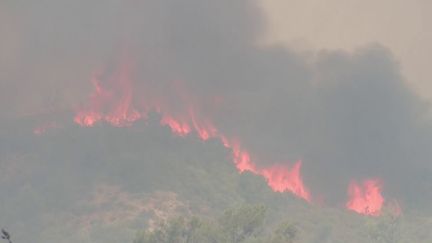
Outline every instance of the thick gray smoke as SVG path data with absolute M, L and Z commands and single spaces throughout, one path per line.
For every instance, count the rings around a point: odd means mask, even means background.
M 244 145 L 263 163 L 292 162 L 302 159 L 305 182 L 315 194 L 324 194 L 326 201 L 342 202 L 350 179 L 383 178 L 385 195 L 403 199 L 407 205 L 427 205 L 432 197 L 430 187 L 432 183 L 429 145 L 432 140 L 432 130 L 424 115 L 426 107 L 407 86 L 389 50 L 377 44 L 370 44 L 353 52 L 335 51 L 312 51 L 307 54 L 283 47 L 265 47 L 257 45 L 265 30 L 265 22 L 257 2 L 249 0 L 182 0 L 72 1 L 42 0 L 38 1 L 7 1 L 0 4 L 2 19 L 10 24 L 0 32 L 2 36 L 8 36 L 0 48 L 8 58 L 0 61 L 0 118 L 4 121 L 47 112 L 69 111 L 86 99 L 92 88 L 89 79 L 93 70 L 103 65 L 116 65 L 125 53 L 134 60 L 135 100 L 138 107 L 141 99 L 151 95 L 162 97 L 180 112 L 184 109 L 172 84 L 178 81 L 199 104 L 201 112 L 212 118 L 221 130 L 228 134 L 239 137 Z M 204 103 L 214 97 L 221 98 L 220 106 L 216 109 Z

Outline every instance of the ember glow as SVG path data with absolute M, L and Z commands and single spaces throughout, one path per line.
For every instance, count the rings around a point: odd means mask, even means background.
M 301 162 L 295 163 L 291 168 L 287 165 L 283 164 L 275 165 L 268 167 L 260 167 L 252 160 L 252 156 L 250 152 L 242 146 L 238 139 L 231 139 L 219 131 L 211 120 L 201 115 L 193 105 L 188 105 L 184 112 L 181 116 L 172 114 L 169 109 L 154 101 L 147 103 L 142 111 L 138 111 L 133 105 L 133 99 L 132 84 L 127 66 L 122 66 L 112 77 L 108 78 L 108 83 L 112 88 L 110 89 L 104 86 L 101 79 L 102 75 L 95 75 L 92 80 L 94 90 L 90 96 L 88 103 L 76 112 L 74 120 L 78 125 L 85 127 L 91 127 L 100 122 L 105 122 L 117 127 L 122 127 L 129 126 L 139 119 L 145 119 L 150 111 L 161 114 L 160 125 L 169 127 L 173 134 L 183 137 L 194 132 L 201 140 L 206 141 L 209 139 L 218 139 L 224 146 L 232 151 L 233 161 L 239 173 L 248 172 L 264 177 L 272 190 L 278 192 L 289 192 L 311 203 L 311 195 L 302 180 L 301 173 Z
M 354 211 L 360 214 L 368 215 L 373 216 L 379 216 L 384 202 L 384 199 L 381 193 L 381 189 L 382 190 L 380 181 L 376 179 L 371 179 L 363 181 L 360 185 L 356 181 L 352 181 L 349 186 L 348 191 L 349 199 L 346 205 L 347 209 Z
M 33 129 L 33 134 L 34 134 L 39 136 L 44 134 L 49 130 L 58 128 L 58 124 L 55 122 L 49 122 L 38 126 Z

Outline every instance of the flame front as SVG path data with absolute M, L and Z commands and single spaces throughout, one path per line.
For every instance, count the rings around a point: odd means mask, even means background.
M 183 137 L 193 133 L 202 140 L 217 139 L 227 148 L 231 150 L 233 162 L 239 173 L 249 172 L 264 178 L 271 189 L 276 192 L 289 192 L 308 202 L 312 202 L 312 196 L 308 188 L 304 185 L 301 173 L 302 162 L 298 161 L 290 166 L 286 163 L 274 164 L 270 166 L 264 167 L 255 162 L 253 154 L 241 143 L 237 137 L 227 135 L 217 128 L 212 119 L 204 114 L 199 106 L 200 102 L 192 102 L 192 96 L 184 94 L 185 90 L 176 83 L 176 87 L 183 92 L 174 95 L 174 99 L 180 108 L 173 112 L 164 95 L 154 97 L 152 93 L 150 98 L 143 94 L 139 97 L 142 102 L 141 110 L 135 109 L 132 84 L 129 65 L 124 65 L 102 84 L 100 75 L 95 75 L 92 79 L 94 89 L 89 98 L 88 103 L 76 112 L 74 121 L 81 126 L 91 127 L 100 122 L 104 122 L 117 127 L 129 126 L 138 120 L 147 118 L 150 111 L 159 114 L 161 118 L 159 122 L 161 126 L 168 127 L 174 135 Z M 349 200 L 346 204 L 346 208 L 362 215 L 379 216 L 385 199 L 381 194 L 381 185 L 378 179 L 369 179 L 359 184 L 355 181 L 351 182 L 348 189 Z M 173 97 L 169 97 L 172 102 Z M 218 100 L 223 99 L 219 96 Z
M 384 202 L 384 199 L 381 193 L 381 184 L 379 180 L 375 179 L 369 179 L 360 184 L 359 185 L 356 181 L 352 181 L 349 186 L 348 191 L 349 199 L 346 205 L 347 209 L 354 211 L 360 214 L 368 215 L 373 216 L 379 216 Z
M 171 114 L 170 110 L 158 103 L 150 102 L 144 106 L 147 108 L 140 112 L 133 107 L 133 100 L 132 83 L 128 74 L 129 70 L 126 65 L 121 67 L 108 81 L 114 89 L 109 89 L 102 85 L 99 75 L 95 75 L 92 80 L 94 90 L 90 96 L 87 105 L 78 110 L 75 115 L 74 121 L 81 126 L 86 127 L 91 127 L 100 122 L 105 122 L 114 126 L 119 127 L 129 126 L 139 119 L 146 118 L 149 111 L 158 112 L 161 116 L 160 125 L 169 127 L 173 134 L 180 136 L 186 136 L 193 132 L 202 140 L 206 141 L 210 139 L 218 139 L 224 146 L 232 151 L 233 161 L 237 169 L 241 173 L 247 171 L 265 178 L 269 187 L 276 192 L 289 192 L 311 203 L 311 197 L 309 191 L 304 184 L 300 173 L 301 165 L 300 161 L 296 163 L 290 169 L 288 166 L 280 164 L 262 168 L 252 161 L 251 153 L 243 147 L 237 139 L 231 139 L 219 131 L 211 120 L 202 116 L 193 105 L 189 105 L 182 116 Z

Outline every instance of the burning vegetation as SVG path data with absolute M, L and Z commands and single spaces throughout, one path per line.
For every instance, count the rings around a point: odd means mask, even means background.
M 301 172 L 302 161 L 298 161 L 292 164 L 288 163 L 278 163 L 268 166 L 261 166 L 255 162 L 252 155 L 235 136 L 229 136 L 219 129 L 209 117 L 204 117 L 204 113 L 197 109 L 198 104 L 182 103 L 185 99 L 176 100 L 177 105 L 184 106 L 184 113 L 170 113 L 172 109 L 168 106 L 169 102 L 162 96 L 151 99 L 142 98 L 138 100 L 146 101 L 137 106 L 133 86 L 130 64 L 121 64 L 119 68 L 115 70 L 111 76 L 101 73 L 91 78 L 94 89 L 86 103 L 76 110 L 74 122 L 83 127 L 92 127 L 102 122 L 118 127 L 128 127 L 138 120 L 148 118 L 150 111 L 159 114 L 161 118 L 159 122 L 161 126 L 169 127 L 172 133 L 180 137 L 184 137 L 193 133 L 199 138 L 204 141 L 211 139 L 219 140 L 224 146 L 232 152 L 233 163 L 240 173 L 247 172 L 263 177 L 271 189 L 276 192 L 289 192 L 310 203 L 314 202 L 310 191 L 304 184 Z M 371 179 L 359 184 L 352 180 L 348 188 L 348 200 L 346 208 L 360 214 L 371 216 L 379 216 L 385 200 L 381 193 L 382 187 L 379 179 Z M 184 97 L 186 94 L 178 94 L 178 97 Z M 194 100 L 191 96 L 187 100 Z M 184 86 L 179 90 L 185 90 Z

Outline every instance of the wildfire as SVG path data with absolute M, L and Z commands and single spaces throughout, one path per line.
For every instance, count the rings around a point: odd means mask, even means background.
M 104 121 L 114 126 L 119 127 L 129 126 L 134 122 L 140 119 L 142 115 L 132 106 L 132 100 L 133 96 L 131 80 L 129 76 L 129 68 L 127 65 L 123 65 L 120 69 L 115 72 L 112 78 L 107 81 L 114 87 L 110 90 L 101 84 L 100 75 L 95 74 L 92 79 L 92 83 L 94 87 L 94 90 L 90 96 L 87 105 L 79 109 L 74 119 L 75 122 L 81 126 L 90 127 L 94 126 L 97 122 Z
M 77 111 L 74 120 L 79 126 L 90 127 L 101 121 L 117 127 L 129 126 L 138 120 L 147 118 L 149 112 L 158 113 L 161 118 L 159 122 L 161 126 L 169 127 L 172 133 L 182 137 L 193 134 L 202 140 L 217 139 L 227 148 L 231 150 L 233 162 L 239 173 L 248 172 L 258 175 L 266 179 L 268 185 L 274 192 L 289 192 L 308 202 L 312 202 L 312 197 L 308 188 L 304 185 L 301 173 L 302 162 L 298 161 L 290 166 L 284 163 L 263 167 L 254 162 L 253 154 L 235 137 L 228 136 L 218 129 L 214 122 L 202 113 L 200 107 L 196 105 L 192 98 L 183 94 L 178 94 L 178 102 L 183 109 L 173 113 L 164 97 L 144 97 L 147 101 L 141 104 L 142 108 L 140 111 L 133 106 L 134 99 L 131 79 L 128 66 L 124 65 L 106 80 L 101 79 L 101 75 L 95 75 L 92 80 L 94 90 L 91 94 L 87 104 Z M 353 180 L 348 188 L 349 199 L 346 204 L 347 208 L 360 214 L 375 216 L 380 215 L 384 199 L 381 193 L 381 185 L 377 179 L 370 179 L 359 184 Z
M 146 112 L 140 112 L 132 106 L 133 100 L 132 83 L 128 74 L 129 69 L 124 65 L 108 80 L 111 86 L 118 89 L 109 89 L 102 84 L 100 75 L 94 75 L 92 81 L 94 89 L 88 100 L 88 104 L 77 111 L 74 120 L 79 125 L 85 127 L 91 127 L 100 122 L 105 122 L 117 127 L 129 126 L 139 119 L 147 117 L 147 111 L 153 111 L 161 115 L 160 125 L 169 127 L 173 134 L 180 136 L 186 136 L 193 132 L 202 140 L 206 141 L 211 138 L 219 139 L 224 146 L 232 150 L 234 164 L 240 173 L 247 171 L 265 178 L 269 186 L 276 192 L 290 192 L 310 203 L 311 197 L 300 176 L 301 162 L 295 163 L 292 168 L 282 165 L 277 165 L 266 168 L 259 168 L 252 160 L 250 152 L 243 148 L 237 140 L 229 138 L 218 130 L 213 122 L 200 116 L 194 106 L 190 105 L 183 116 L 177 116 L 170 113 L 166 107 L 156 104 L 152 105 L 146 104 Z
M 299 161 L 294 164 L 292 168 L 290 169 L 283 165 L 274 165 L 268 168 L 266 168 L 261 171 L 261 175 L 267 179 L 268 184 L 274 191 L 281 192 L 289 191 L 295 194 L 309 202 L 311 202 L 311 196 L 308 190 L 303 183 L 300 170 L 301 170 L 302 161 Z
M 162 126 L 166 126 L 170 127 L 171 131 L 175 134 L 179 136 L 184 136 L 188 135 L 191 131 L 191 128 L 187 122 L 185 122 L 175 119 L 169 115 L 164 115 L 161 120 L 160 123 Z
M 381 194 L 381 184 L 379 180 L 375 179 L 368 179 L 359 184 L 356 181 L 352 181 L 349 186 L 348 191 L 349 199 L 346 205 L 347 209 L 354 211 L 360 214 L 368 215 L 373 216 L 379 216 L 384 202 L 384 198 Z

